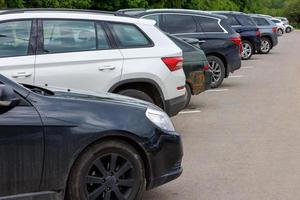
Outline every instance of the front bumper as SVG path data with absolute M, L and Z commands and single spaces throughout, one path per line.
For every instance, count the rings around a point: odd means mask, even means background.
M 184 96 L 180 96 L 173 99 L 167 100 L 165 102 L 165 109 L 164 109 L 167 114 L 172 117 L 173 116 L 177 115 L 183 108 L 184 110 L 184 108 L 186 101 L 186 95 L 182 95 Z
M 161 135 L 158 139 L 156 143 L 148 151 L 148 158 L 150 163 L 151 173 L 147 183 L 147 190 L 152 189 L 159 186 L 171 181 L 177 178 L 181 175 L 183 170 L 181 165 L 183 154 L 183 148 L 181 139 L 179 135 L 175 133 L 169 134 L 170 133 Z

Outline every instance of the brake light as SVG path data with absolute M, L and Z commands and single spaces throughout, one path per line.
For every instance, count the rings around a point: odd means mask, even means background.
M 230 38 L 230 40 L 240 47 L 240 53 L 242 53 L 243 49 L 241 37 L 239 35 L 238 37 Z
M 204 71 L 209 71 L 209 64 L 204 65 L 204 69 L 203 67 Z
M 172 72 L 177 70 L 182 69 L 183 63 L 183 58 L 181 57 L 165 57 L 167 58 L 162 58 L 162 60 L 169 69 Z
M 258 30 L 260 29 L 257 30 L 255 35 L 258 37 L 261 37 L 261 32 Z
M 273 33 L 277 33 L 277 27 L 273 27 L 272 30 Z

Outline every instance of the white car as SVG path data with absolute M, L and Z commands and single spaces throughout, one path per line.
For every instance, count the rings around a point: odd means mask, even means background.
M 271 21 L 275 23 L 277 27 L 277 32 L 279 36 L 282 36 L 285 32 L 285 28 L 286 28 L 284 24 L 281 20 L 275 18 L 271 18 Z
M 20 10 L 9 10 L 0 12 L 0 73 L 19 82 L 45 87 L 71 88 L 96 92 L 112 92 L 152 102 L 164 109 L 171 116 L 175 115 L 185 106 L 185 77 L 182 67 L 182 51 L 163 33 L 156 27 L 155 21 L 116 16 L 112 13 L 88 11 L 56 9 L 24 9 Z
M 291 25 L 289 23 L 288 19 L 284 17 L 277 17 L 275 18 L 283 22 L 285 27 L 285 32 L 288 33 L 292 32 L 294 29 L 295 28 Z

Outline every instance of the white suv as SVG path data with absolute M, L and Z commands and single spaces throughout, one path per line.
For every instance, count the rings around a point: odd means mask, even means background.
M 182 51 L 164 34 L 155 26 L 155 21 L 116 16 L 111 13 L 79 10 L 35 9 L 24 9 L 22 10 L 9 10 L 0 12 L 0 73 L 21 83 L 32 84 L 44 87 L 59 87 L 100 92 L 109 92 L 116 93 L 150 101 L 161 107 L 171 116 L 176 115 L 185 105 L 185 77 L 182 68 Z

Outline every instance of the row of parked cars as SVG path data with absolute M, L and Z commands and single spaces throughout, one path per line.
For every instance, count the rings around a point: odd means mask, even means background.
M 208 89 L 219 87 L 225 78 L 241 67 L 241 59 L 250 59 L 253 53 L 267 53 L 278 43 L 277 34 L 278 30 L 268 17 L 232 12 L 209 12 L 189 10 L 162 9 L 154 10 L 129 9 L 115 12 L 57 9 L 20 9 L 0 11 L 0 131 L 0 158 L 3 162 L 0 166 L 0 199 L 31 198 L 38 199 L 69 199 L 73 200 L 92 199 L 139 199 L 145 189 L 151 189 L 177 178 L 182 172 L 181 162 L 183 154 L 180 136 L 176 131 L 169 117 L 176 115 L 189 104 L 192 95 L 197 95 Z M 270 25 L 259 24 L 262 19 L 266 20 Z

